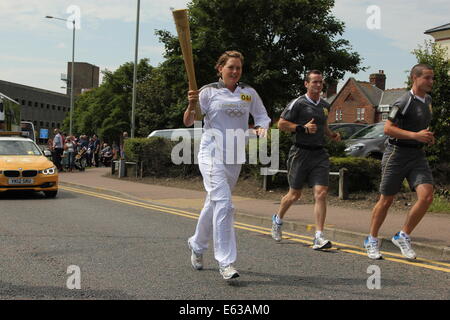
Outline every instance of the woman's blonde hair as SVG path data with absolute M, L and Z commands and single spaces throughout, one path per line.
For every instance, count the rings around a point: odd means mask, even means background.
M 242 54 L 240 52 L 236 51 L 226 51 L 220 56 L 215 66 L 215 68 L 217 71 L 217 75 L 220 76 L 219 67 L 223 67 L 227 62 L 230 58 L 238 58 L 241 60 L 242 66 L 244 63 L 244 58 Z

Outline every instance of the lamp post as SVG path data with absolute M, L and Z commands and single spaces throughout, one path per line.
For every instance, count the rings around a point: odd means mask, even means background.
M 73 28 L 73 35 L 72 52 L 72 56 L 71 77 L 71 83 L 70 104 L 70 110 L 69 123 L 70 121 L 69 130 L 69 135 L 72 136 L 72 129 L 73 119 L 72 114 L 73 116 L 74 100 L 74 63 L 75 43 L 75 18 L 72 22 Z M 50 16 L 46 16 L 46 18 L 51 19 L 55 19 L 64 21 L 68 22 L 68 19 L 66 19 Z
M 136 30 L 135 51 L 134 69 L 133 80 L 133 86 L 132 103 L 131 124 L 131 138 L 134 138 L 135 134 L 135 114 L 136 96 L 137 90 L 136 86 L 137 78 L 138 48 L 139 34 L 139 28 L 140 6 L 140 0 L 137 0 L 137 13 Z

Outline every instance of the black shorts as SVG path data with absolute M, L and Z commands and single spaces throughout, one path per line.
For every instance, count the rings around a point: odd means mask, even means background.
M 384 153 L 381 165 L 382 167 L 382 176 L 380 186 L 380 193 L 384 195 L 394 195 L 399 192 L 404 179 L 406 178 L 412 191 L 420 184 L 433 184 L 433 180 L 431 170 L 423 150 L 398 146 L 389 144 Z
M 326 149 L 312 150 L 307 150 L 293 145 L 290 150 L 287 162 L 288 178 L 288 182 L 291 189 L 301 189 L 306 182 L 310 188 L 316 185 L 329 186 L 329 174 L 330 166 L 328 153 Z

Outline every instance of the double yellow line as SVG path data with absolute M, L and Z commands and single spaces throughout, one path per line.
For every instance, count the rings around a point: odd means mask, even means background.
M 117 202 L 125 204 L 175 215 L 198 220 L 199 214 L 183 210 L 171 208 L 118 197 L 80 189 L 72 187 L 64 186 L 59 185 L 59 188 L 68 191 Z M 415 260 L 407 260 L 402 255 L 390 252 L 381 251 L 385 260 L 401 263 L 423 268 L 450 273 L 450 264 L 446 263 L 422 258 L 418 258 Z M 336 242 L 333 241 L 334 248 L 329 250 L 333 250 L 365 256 L 367 255 L 364 249 L 360 247 Z M 235 227 L 240 229 L 267 235 L 271 235 L 271 229 L 239 222 L 235 222 Z M 313 237 L 300 235 L 283 231 L 283 239 L 305 244 L 311 245 Z

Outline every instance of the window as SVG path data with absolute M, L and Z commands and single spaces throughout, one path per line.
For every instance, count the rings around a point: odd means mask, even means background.
M 32 102 L 30 101 L 28 101 L 28 106 L 32 107 L 30 106 L 32 106 Z
M 342 119 L 343 115 L 342 110 L 336 110 L 336 116 L 335 120 L 338 121 L 342 121 Z
M 357 115 L 356 120 L 364 120 L 365 116 L 364 118 L 365 112 L 365 108 L 357 108 Z
M 390 110 L 390 106 L 388 105 L 380 105 L 379 107 L 379 111 L 382 112 L 389 112 Z
M 22 105 L 26 106 L 24 105 L 26 105 L 26 101 L 24 100 L 22 100 Z
M 59 112 L 61 110 L 61 106 L 59 106 L 57 108 Z
M 384 121 L 388 120 L 389 114 L 387 113 L 382 113 L 382 121 Z

